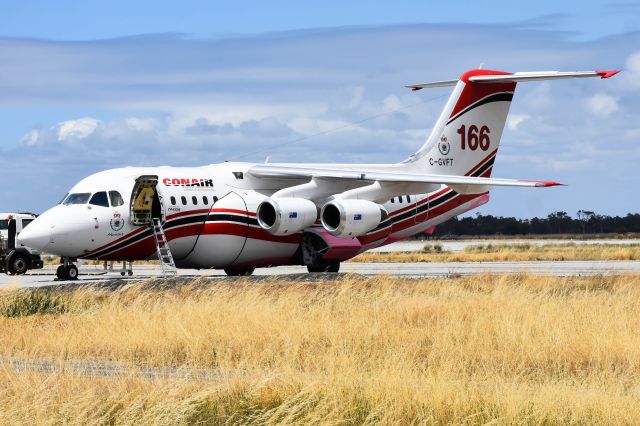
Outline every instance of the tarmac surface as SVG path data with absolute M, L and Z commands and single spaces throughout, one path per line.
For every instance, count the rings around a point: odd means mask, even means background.
M 502 274 L 517 273 L 529 273 L 541 275 L 560 276 L 608 275 L 621 274 L 640 274 L 640 261 L 526 261 L 524 262 L 447 262 L 413 263 L 342 263 L 339 276 L 346 273 L 367 276 L 375 275 L 414 278 L 470 275 L 486 273 Z M 55 277 L 55 266 L 47 266 L 41 270 L 30 271 L 27 275 L 18 276 L 0 275 L 0 288 L 15 288 L 38 287 L 72 283 L 84 284 L 93 283 L 121 283 L 161 277 L 160 266 L 148 264 L 133 265 L 134 276 L 121 276 L 119 271 L 107 272 L 102 267 L 92 266 L 81 266 L 79 279 L 74 282 L 57 281 Z M 259 279 L 266 277 L 281 277 L 285 279 L 313 279 L 314 275 L 322 279 L 338 274 L 308 274 L 305 267 L 297 266 L 280 266 L 282 267 L 256 269 L 253 276 Z M 178 274 L 181 280 L 205 277 L 215 280 L 227 279 L 225 272 L 218 270 L 201 270 L 179 269 Z
M 529 273 L 541 275 L 563 276 L 627 274 L 640 274 L 640 261 L 526 261 L 524 262 L 431 262 L 409 263 L 373 263 L 345 262 L 341 264 L 340 274 L 348 273 L 368 276 L 379 275 L 416 278 L 467 275 L 486 273 L 502 274 L 513 273 Z M 372 250 L 374 252 L 404 252 L 421 251 L 426 244 L 439 244 L 444 251 L 459 252 L 470 246 L 493 244 L 522 245 L 568 244 L 573 243 L 577 245 L 602 244 L 618 244 L 623 245 L 640 244 L 640 239 L 610 239 L 568 240 L 564 239 L 532 240 L 503 239 L 505 240 L 421 241 L 402 241 Z M 107 283 L 118 282 L 125 283 L 129 281 L 161 277 L 160 266 L 151 264 L 134 264 L 133 268 L 134 272 L 133 276 L 121 276 L 118 263 L 114 265 L 114 271 L 105 271 L 102 266 L 83 265 L 79 263 L 80 275 L 77 283 Z M 56 265 L 51 265 L 39 270 L 31 271 L 22 276 L 12 276 L 0 274 L 0 288 L 23 287 L 40 287 L 68 283 L 56 280 L 55 273 Z M 324 279 L 331 274 L 309 274 L 304 266 L 282 266 L 281 267 L 256 269 L 253 276 L 258 277 L 281 277 L 287 279 Z M 179 269 L 178 274 L 182 280 L 204 277 L 214 280 L 227 278 L 223 270 L 209 270 Z
M 421 251 L 425 245 L 437 245 L 441 246 L 443 251 L 454 252 L 462 252 L 467 247 L 493 245 L 524 245 L 537 246 L 565 244 L 586 245 L 594 245 L 598 244 L 607 245 L 640 245 L 640 239 L 589 239 L 583 240 L 561 239 L 539 239 L 535 240 L 529 239 L 485 239 L 481 240 L 408 240 L 398 242 L 370 250 L 372 252 L 400 252 Z

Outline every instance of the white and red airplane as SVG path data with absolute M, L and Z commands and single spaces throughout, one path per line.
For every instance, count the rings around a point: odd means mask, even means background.
M 107 170 L 87 177 L 74 186 L 58 205 L 43 213 L 20 234 L 19 243 L 63 258 L 57 274 L 60 279 L 77 278 L 77 269 L 72 263 L 76 258 L 131 262 L 158 257 L 153 219 L 159 219 L 177 268 L 222 268 L 230 275 L 249 275 L 255 268 L 283 265 L 306 265 L 310 272 L 338 271 L 340 263 L 370 249 L 415 235 L 488 202 L 490 188 L 497 186 L 526 187 L 548 187 L 560 184 L 555 182 L 490 178 L 492 169 L 517 82 L 585 77 L 609 78 L 619 71 L 547 72 L 509 72 L 475 69 L 465 73 L 457 80 L 407 86 L 413 90 L 431 87 L 456 86 L 426 142 L 418 151 L 399 164 L 257 164 L 230 162 L 199 167 L 129 167 Z

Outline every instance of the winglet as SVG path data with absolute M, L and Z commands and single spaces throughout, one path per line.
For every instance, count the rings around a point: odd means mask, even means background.
M 622 70 L 600 70 L 595 72 L 603 79 L 609 78 L 619 73 Z

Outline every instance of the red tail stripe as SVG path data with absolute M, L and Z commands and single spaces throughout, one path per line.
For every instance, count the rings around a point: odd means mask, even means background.
M 478 84 L 470 81 L 468 77 L 483 75 L 508 75 L 512 73 L 500 71 L 475 69 L 467 72 L 460 77 L 460 80 L 466 83 L 449 118 L 453 118 L 460 112 L 481 99 L 486 97 L 494 93 L 505 92 L 514 92 L 517 83 L 482 83 Z
M 494 156 L 496 155 L 498 149 L 497 148 L 489 154 L 479 163 L 468 172 L 464 175 L 466 176 L 470 176 L 471 175 L 480 168 L 489 160 Z

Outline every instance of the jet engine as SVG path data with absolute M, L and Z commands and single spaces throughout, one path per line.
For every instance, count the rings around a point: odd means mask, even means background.
M 312 201 L 301 198 L 267 198 L 258 205 L 256 214 L 259 225 L 268 232 L 274 235 L 289 235 L 300 231 L 314 224 L 317 219 L 318 213 L 318 208 Z
M 356 237 L 362 235 L 375 228 L 384 220 L 386 219 L 388 214 L 384 207 L 379 204 L 370 201 L 362 200 L 343 200 L 338 199 L 327 202 L 323 207 L 321 213 L 321 221 L 324 228 L 331 234 L 337 237 Z

